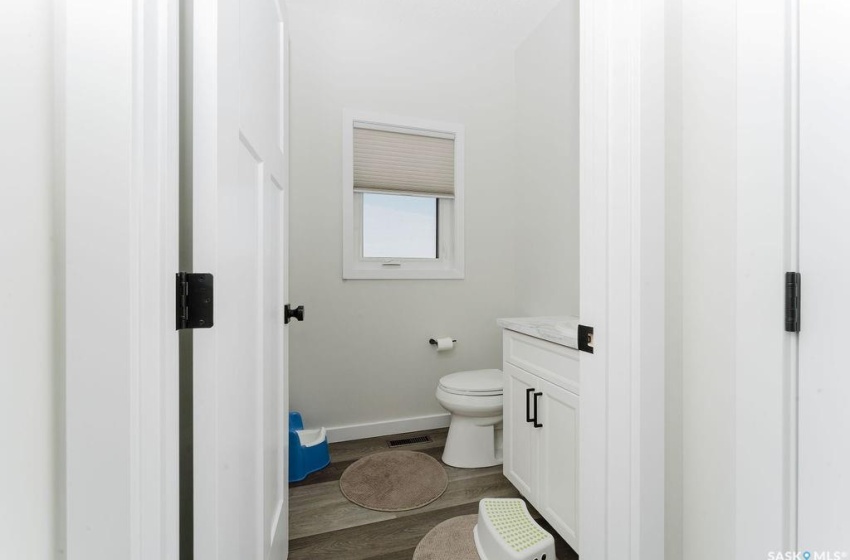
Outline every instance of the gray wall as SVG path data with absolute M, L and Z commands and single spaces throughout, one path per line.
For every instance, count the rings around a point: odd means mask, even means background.
M 579 105 L 578 0 L 562 0 L 516 51 L 518 170 L 515 222 L 517 286 L 516 297 L 521 315 L 528 316 L 571 314 L 579 315 L 579 121 Z
M 291 303 L 306 305 L 308 321 L 291 326 L 291 409 L 303 412 L 306 421 L 330 427 L 444 413 L 433 396 L 439 377 L 456 370 L 496 367 L 501 365 L 501 340 L 496 317 L 517 315 L 515 295 L 514 221 L 516 177 L 514 164 L 515 108 L 513 49 L 457 49 L 457 43 L 424 46 L 386 35 L 387 30 L 362 21 L 356 25 L 324 19 L 311 20 L 309 7 L 291 6 L 291 209 Z M 343 107 L 460 123 L 466 126 L 466 278 L 462 280 L 394 281 L 343 281 L 341 275 L 341 135 Z M 458 346 L 449 353 L 436 354 L 427 339 L 447 334 L 458 339 Z

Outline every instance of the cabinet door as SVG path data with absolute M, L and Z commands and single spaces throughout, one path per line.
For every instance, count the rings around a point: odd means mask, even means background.
M 551 525 L 570 545 L 574 550 L 578 550 L 578 471 L 579 397 L 571 392 L 547 382 L 541 382 L 543 395 L 538 408 L 538 417 L 543 426 L 539 431 L 538 509 Z
M 536 503 L 535 491 L 537 462 L 537 439 L 539 430 L 535 430 L 532 423 L 527 421 L 533 396 L 527 390 L 540 391 L 541 380 L 510 364 L 504 363 L 505 382 L 504 387 L 504 474 L 529 501 Z

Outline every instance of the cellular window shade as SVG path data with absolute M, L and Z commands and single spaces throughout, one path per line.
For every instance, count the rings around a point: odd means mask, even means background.
M 454 197 L 454 139 L 359 127 L 355 126 L 353 133 L 354 190 L 358 192 L 373 192 L 444 197 Z

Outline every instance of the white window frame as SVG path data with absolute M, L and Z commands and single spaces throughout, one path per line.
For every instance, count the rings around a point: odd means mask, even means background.
M 464 125 L 433 121 L 355 110 L 345 110 L 343 116 L 343 178 L 342 185 L 343 207 L 343 279 L 464 279 L 464 255 Z M 353 185 L 353 131 L 356 123 L 391 128 L 399 128 L 410 133 L 427 135 L 435 133 L 453 135 L 455 163 L 454 178 L 455 191 L 454 198 L 442 198 L 438 200 L 438 259 L 410 258 L 367 258 L 362 256 L 363 238 L 363 193 L 355 193 Z

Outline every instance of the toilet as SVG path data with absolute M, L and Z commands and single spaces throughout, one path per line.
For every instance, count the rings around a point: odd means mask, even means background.
M 436 397 L 441 406 L 451 413 L 450 425 L 442 460 L 448 465 L 461 468 L 479 468 L 502 464 L 503 458 L 502 448 L 503 436 L 503 375 L 500 369 L 485 369 L 452 373 L 441 378 L 436 391 Z

